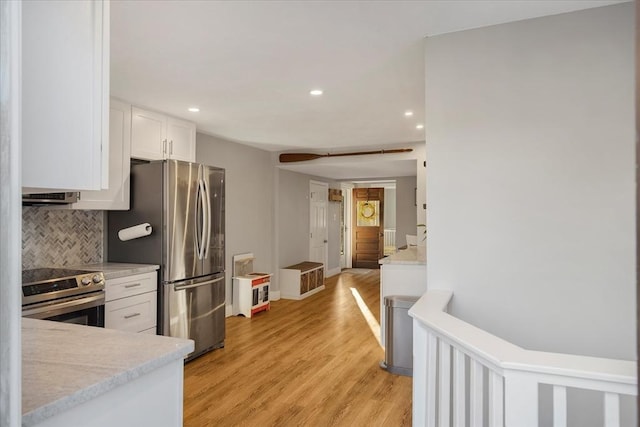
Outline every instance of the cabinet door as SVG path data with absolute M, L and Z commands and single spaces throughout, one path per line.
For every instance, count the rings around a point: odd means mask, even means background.
M 157 307 L 157 291 L 146 293 L 116 300 L 105 303 L 105 328 L 114 329 L 131 332 L 141 332 L 156 326 Z
M 167 118 L 167 157 L 171 159 L 180 160 L 191 162 L 195 162 L 196 131 L 196 127 L 194 123 L 172 118 Z
M 22 1 L 22 185 L 28 193 L 40 190 L 99 190 L 108 186 L 108 158 L 101 153 L 108 153 L 109 63 L 109 2 L 81 0 L 77 1 Z
M 157 272 L 152 272 L 150 273 L 146 273 L 106 280 L 105 287 L 105 301 L 108 302 L 119 299 L 155 291 L 157 288 Z
M 72 209 L 121 210 L 128 210 L 130 203 L 129 195 L 130 185 L 131 115 L 131 105 L 112 98 L 110 106 L 109 121 L 109 136 L 110 140 L 109 147 L 109 189 L 98 191 L 81 191 L 79 202 L 70 205 Z
M 309 277 L 309 281 L 308 290 L 310 291 L 316 288 L 316 270 L 314 270 L 307 273 Z
M 132 128 L 131 133 L 131 157 L 140 159 L 151 160 L 160 160 L 164 158 L 164 154 L 166 143 L 166 116 L 161 114 L 133 107 L 131 123 Z

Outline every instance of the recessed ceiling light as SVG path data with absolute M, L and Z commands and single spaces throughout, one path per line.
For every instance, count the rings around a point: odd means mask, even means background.
M 424 127 L 424 125 L 422 124 L 418 124 L 417 126 L 416 124 L 416 129 L 423 129 Z
M 323 94 L 323 91 L 320 89 L 313 89 L 315 90 L 311 90 L 310 93 L 313 96 L 319 96 Z
M 187 111 L 194 112 L 198 112 L 201 110 L 197 107 L 191 107 L 187 109 L 189 110 Z
M 407 111 L 406 110 L 404 114 L 406 117 L 410 117 L 413 116 L 413 111 L 408 110 Z

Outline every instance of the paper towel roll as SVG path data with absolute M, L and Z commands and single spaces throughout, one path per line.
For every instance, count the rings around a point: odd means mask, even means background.
M 118 236 L 121 241 L 126 241 L 146 236 L 150 235 L 152 232 L 152 226 L 148 223 L 143 223 L 138 225 L 122 229 L 118 231 Z

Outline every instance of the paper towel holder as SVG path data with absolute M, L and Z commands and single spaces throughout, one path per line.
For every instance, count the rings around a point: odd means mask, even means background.
M 126 228 L 122 229 L 118 231 L 118 238 L 122 241 L 126 241 L 148 236 L 152 233 L 152 226 L 148 223 L 143 223 Z

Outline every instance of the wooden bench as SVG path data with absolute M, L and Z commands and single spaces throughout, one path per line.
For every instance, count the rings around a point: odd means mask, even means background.
M 279 277 L 280 284 L 281 298 L 299 300 L 307 297 L 324 289 L 324 267 L 323 263 L 307 261 L 297 264 L 281 269 Z

